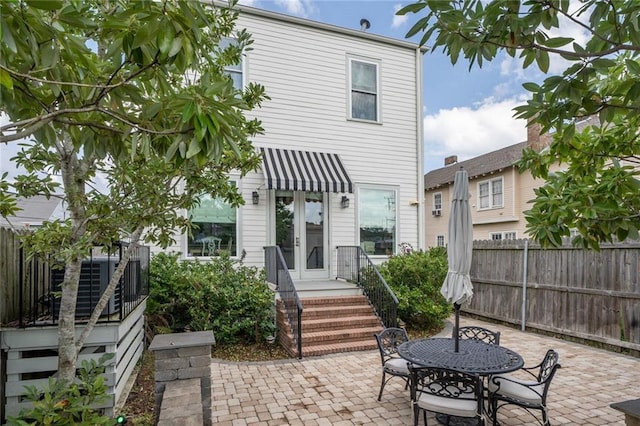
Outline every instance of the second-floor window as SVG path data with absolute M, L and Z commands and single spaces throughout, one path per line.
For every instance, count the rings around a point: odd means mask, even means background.
M 433 209 L 436 210 L 441 210 L 442 208 L 442 193 L 440 192 L 433 194 Z
M 488 209 L 492 208 L 503 207 L 503 182 L 502 178 L 495 179 L 484 181 L 478 183 L 478 201 L 479 209 Z
M 349 118 L 354 119 L 378 122 L 380 120 L 379 103 L 379 66 L 378 62 L 359 60 L 349 58 L 349 71 L 350 107 Z
M 445 247 L 445 236 L 443 235 L 437 235 L 436 240 L 436 245 L 439 247 Z
M 242 60 L 239 63 L 231 65 L 225 66 L 225 72 L 230 76 L 233 81 L 233 87 L 241 91 L 243 87 L 243 65 Z M 228 46 L 237 44 L 236 40 L 232 38 L 225 37 L 220 40 L 220 49 L 222 50 L 227 48 Z

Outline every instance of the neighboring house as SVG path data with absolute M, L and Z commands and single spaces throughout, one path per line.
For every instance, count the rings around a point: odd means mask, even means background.
M 522 152 L 528 145 L 542 150 L 549 142 L 549 136 L 540 136 L 536 126 L 530 126 L 528 130 L 527 141 L 515 144 L 465 161 L 457 162 L 457 156 L 446 157 L 445 167 L 428 172 L 424 177 L 426 220 L 426 247 L 446 246 L 449 217 L 455 172 L 461 168 L 465 169 L 469 176 L 470 201 L 474 240 L 495 240 L 527 238 L 526 229 L 526 222 L 523 212 L 531 208 L 528 202 L 534 198 L 534 189 L 542 185 L 543 181 L 534 179 L 528 170 L 521 174 L 515 164 L 522 156 Z
M 39 195 L 27 198 L 20 197 L 15 201 L 19 209 L 16 215 L 6 218 L 0 216 L 0 227 L 11 228 L 16 230 L 37 227 L 41 226 L 44 221 L 52 221 L 56 219 L 65 219 L 66 215 L 66 210 L 61 199 L 53 196 L 49 198 Z
M 423 193 L 422 110 L 421 86 L 424 49 L 415 44 L 368 33 L 360 29 L 349 29 L 247 7 L 239 6 L 238 28 L 247 28 L 255 40 L 251 50 L 246 52 L 242 64 L 227 69 L 239 86 L 252 82 L 262 84 L 271 99 L 249 115 L 262 121 L 266 133 L 255 138 L 252 143 L 265 156 L 261 169 L 244 177 L 231 176 L 247 203 L 236 210 L 221 200 L 205 200 L 189 214 L 198 228 L 192 236 L 182 235 L 170 250 L 182 252 L 185 259 L 207 259 L 227 249 L 234 258 L 244 256 L 245 265 L 264 265 L 264 246 L 280 246 L 294 280 L 336 278 L 336 246 L 361 246 L 373 260 L 379 263 L 398 250 L 399 243 L 408 243 L 416 248 L 423 247 L 424 225 Z

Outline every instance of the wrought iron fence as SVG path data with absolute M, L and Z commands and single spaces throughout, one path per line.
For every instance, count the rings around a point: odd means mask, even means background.
M 337 277 L 355 283 L 361 288 L 378 315 L 385 327 L 397 327 L 398 322 L 397 317 L 398 305 L 399 303 L 395 295 L 369 257 L 360 246 L 337 246 Z
M 303 309 L 302 303 L 297 293 L 296 289 L 279 246 L 269 246 L 265 248 L 265 268 L 267 277 L 267 281 L 276 285 L 276 289 L 279 293 L 287 318 L 291 327 L 292 336 L 298 352 L 298 358 L 302 359 L 302 324 L 301 320 Z
M 24 249 L 20 248 L 18 259 L 19 280 L 17 317 L 7 325 L 16 325 L 21 328 L 34 326 L 53 325 L 57 324 L 60 307 L 59 295 L 64 277 L 64 266 L 55 264 L 51 256 L 46 257 L 36 256 L 30 259 L 25 258 Z M 144 299 L 148 294 L 148 274 L 150 255 L 149 247 L 143 246 L 135 248 L 111 298 L 101 314 L 100 322 L 119 322 L 128 316 Z M 88 320 L 108 284 L 128 244 L 119 242 L 113 251 L 109 252 L 100 247 L 95 247 L 88 258 L 82 263 L 76 308 L 76 321 Z

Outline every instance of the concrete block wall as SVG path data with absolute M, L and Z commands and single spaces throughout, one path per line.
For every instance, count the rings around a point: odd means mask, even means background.
M 159 424 L 198 424 L 211 425 L 211 348 L 216 343 L 212 331 L 204 332 L 177 333 L 155 336 L 149 348 L 155 354 L 155 418 Z

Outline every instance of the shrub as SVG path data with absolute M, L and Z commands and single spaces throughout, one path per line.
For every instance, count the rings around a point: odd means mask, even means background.
M 114 420 L 101 414 L 98 410 L 92 409 L 91 405 L 107 400 L 104 372 L 106 363 L 114 357 L 115 353 L 108 353 L 101 356 L 99 360 L 83 360 L 78 371 L 77 382 L 69 384 L 65 381 L 49 378 L 48 385 L 41 390 L 33 386 L 26 386 L 26 399 L 34 403 L 32 408 L 22 410 L 17 418 L 8 417 L 8 424 L 24 426 L 31 425 L 110 425 L 114 424 Z
M 269 335 L 274 333 L 274 304 L 273 294 L 268 288 L 263 271 L 257 268 L 244 266 L 233 261 L 225 251 L 211 262 L 189 261 L 178 261 L 178 255 L 161 253 L 153 256 L 150 266 L 150 293 L 147 308 L 148 316 L 162 332 L 180 332 L 186 329 L 197 330 L 213 330 L 218 344 L 262 342 Z
M 399 302 L 398 315 L 410 328 L 425 328 L 430 329 L 440 327 L 443 321 L 450 315 L 452 307 L 439 292 L 446 275 L 448 267 L 446 249 L 439 247 L 434 247 L 426 251 L 415 251 L 403 245 L 402 253 L 391 257 L 379 267 L 380 272 L 396 295 Z

